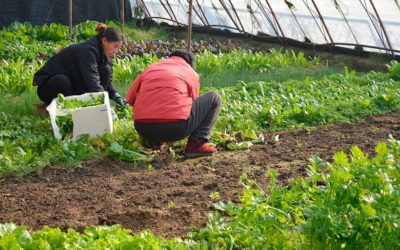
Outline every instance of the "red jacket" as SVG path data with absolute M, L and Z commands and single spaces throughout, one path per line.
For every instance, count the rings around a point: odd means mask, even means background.
M 133 82 L 126 95 L 126 100 L 133 108 L 135 121 L 155 120 L 155 122 L 159 122 L 177 120 L 186 120 L 190 114 L 193 100 L 199 96 L 200 83 L 198 74 L 194 70 L 185 60 L 176 56 L 165 59 L 151 65 L 140 74 Z

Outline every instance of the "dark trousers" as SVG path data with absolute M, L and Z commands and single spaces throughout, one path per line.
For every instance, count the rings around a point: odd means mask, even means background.
M 217 119 L 221 105 L 221 97 L 215 92 L 209 91 L 194 100 L 190 115 L 187 120 L 178 122 L 158 123 L 141 123 L 135 122 L 135 127 L 139 134 L 149 141 L 154 143 L 162 141 L 170 142 L 180 140 L 190 135 L 192 137 L 196 140 L 203 139 L 209 140 L 211 136 L 211 131 Z
M 37 93 L 40 99 L 45 103 L 50 103 L 60 93 L 66 96 L 83 94 L 80 89 L 84 89 L 82 87 L 78 88 L 73 84 L 82 84 L 84 83 L 72 83 L 71 79 L 65 74 L 55 74 L 50 77 L 43 85 L 38 86 Z M 111 81 L 112 77 L 112 71 L 111 66 L 107 65 L 99 70 L 100 82 L 104 89 L 107 89 Z
M 47 81 L 47 82 L 39 86 L 38 85 L 37 93 L 40 99 L 45 103 L 49 103 L 61 92 L 64 96 L 68 96 L 73 94 L 72 87 L 72 83 L 68 77 L 66 75 L 62 74 L 58 74 L 51 76 Z

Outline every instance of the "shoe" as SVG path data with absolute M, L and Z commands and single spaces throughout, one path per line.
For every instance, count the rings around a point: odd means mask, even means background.
M 45 103 L 40 103 L 42 104 L 35 104 L 36 108 L 36 113 L 39 115 L 46 115 L 47 113 L 46 107 L 49 105 Z
M 193 138 L 189 137 L 185 150 L 185 156 L 189 158 L 199 157 L 206 156 L 210 156 L 218 151 L 216 148 L 206 143 L 207 140 L 203 139 L 201 139 L 197 141 Z

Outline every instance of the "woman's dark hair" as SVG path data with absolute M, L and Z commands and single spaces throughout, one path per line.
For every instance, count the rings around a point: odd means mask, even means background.
M 195 58 L 194 54 L 190 52 L 183 50 L 176 50 L 172 52 L 169 57 L 176 56 L 180 57 L 186 61 L 192 68 L 194 68 Z
M 107 27 L 104 23 L 98 23 L 95 30 L 96 30 L 96 36 L 100 39 L 104 37 L 110 42 L 116 42 L 123 41 L 124 39 L 122 32 L 116 29 L 111 27 Z

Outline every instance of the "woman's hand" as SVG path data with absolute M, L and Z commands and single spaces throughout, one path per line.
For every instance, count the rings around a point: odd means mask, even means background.
M 127 102 L 126 101 L 123 97 L 119 96 L 116 96 L 114 99 L 114 100 L 116 104 L 117 109 L 121 109 L 120 110 L 124 109 Z

